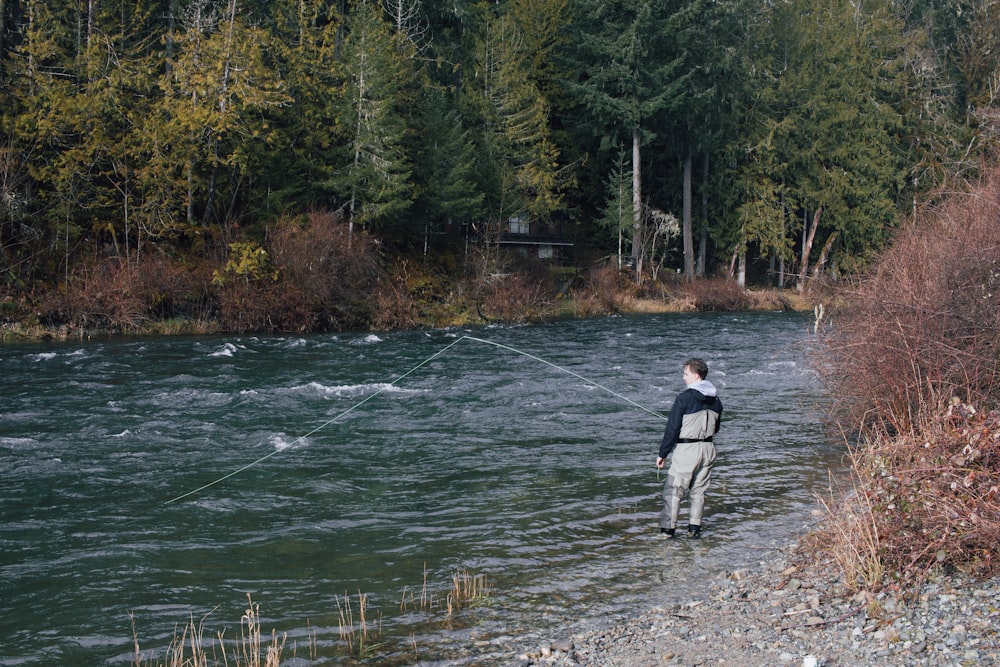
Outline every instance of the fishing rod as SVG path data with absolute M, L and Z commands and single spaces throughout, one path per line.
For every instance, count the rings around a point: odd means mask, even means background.
M 625 396 L 579 374 L 545 359 L 505 344 L 473 336 L 463 335 L 393 380 L 327 421 L 295 439 L 289 446 L 290 447 L 326 428 L 384 392 L 432 361 L 443 355 L 456 345 L 467 340 L 489 345 L 521 355 L 549 366 L 577 378 L 618 398 L 635 407 L 665 420 L 665 416 L 632 400 Z M 273 451 L 231 472 L 192 490 L 165 501 L 162 505 L 169 505 L 194 495 L 220 483 L 264 462 L 288 447 L 273 450 Z

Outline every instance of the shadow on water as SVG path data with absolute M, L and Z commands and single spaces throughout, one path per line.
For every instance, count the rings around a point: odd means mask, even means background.
M 379 662 L 486 664 L 533 640 L 658 603 L 684 600 L 705 590 L 706 578 L 756 560 L 803 529 L 840 451 L 824 431 L 816 407 L 822 392 L 805 358 L 810 323 L 795 314 L 626 316 L 523 327 L 340 336 L 195 338 L 0 347 L 0 367 L 9 388 L 0 420 L 0 472 L 6 480 L 0 498 L 0 593 L 17 615 L 4 615 L 0 666 L 132 663 L 131 610 L 143 649 L 165 648 L 176 626 L 219 607 L 206 625 L 237 626 L 249 592 L 260 605 L 263 622 L 299 646 L 297 664 L 328 664 L 340 651 L 338 602 L 363 593 L 386 642 Z M 702 541 L 663 542 L 656 536 L 661 484 L 653 463 L 664 422 L 592 383 L 663 414 L 682 387 L 681 363 L 695 354 L 707 359 L 726 408 Z M 447 614 L 447 594 L 456 572 L 486 574 L 494 593 L 479 605 Z M 496 347 L 459 338 L 477 336 L 538 356 L 560 368 Z M 261 462 L 215 485 L 214 481 L 257 460 Z M 309 643 L 321 654 L 316 662 L 304 658 Z M 210 486 L 175 503 L 163 503 L 205 485 Z

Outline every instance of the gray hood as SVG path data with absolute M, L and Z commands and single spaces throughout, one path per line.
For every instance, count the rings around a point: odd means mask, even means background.
M 717 395 L 717 391 L 714 385 L 709 380 L 699 380 L 687 386 L 688 389 L 693 389 L 707 397 L 714 397 Z

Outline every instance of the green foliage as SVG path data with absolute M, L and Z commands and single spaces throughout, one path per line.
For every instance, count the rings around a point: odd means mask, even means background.
M 685 102 L 680 93 L 690 72 L 684 68 L 684 55 L 673 50 L 676 43 L 670 29 L 673 12 L 665 0 L 586 0 L 581 2 L 576 15 L 575 32 L 580 79 L 570 86 L 593 117 L 592 129 L 606 137 L 601 145 L 605 148 L 631 141 L 633 130 L 642 130 L 648 139 L 655 135 L 648 123 L 669 110 L 680 108 Z
M 863 267 L 884 245 L 898 221 L 906 179 L 907 120 L 898 104 L 915 90 L 905 66 L 907 52 L 901 23 L 886 4 L 858 8 L 843 0 L 825 0 L 821 2 L 789 2 L 778 7 L 771 20 L 755 33 L 755 44 L 771 44 L 770 57 L 751 73 L 756 90 L 740 121 L 746 130 L 729 147 L 729 178 L 735 187 L 729 187 L 730 223 L 725 236 L 728 247 L 755 248 L 762 254 L 774 252 L 789 259 L 793 252 L 792 233 L 805 233 L 801 221 L 821 209 L 819 240 L 836 234 L 837 243 L 832 260 L 838 270 L 851 271 Z
M 545 219 L 561 204 L 561 185 L 558 161 L 559 151 L 550 135 L 548 102 L 530 77 L 532 53 L 528 49 L 521 29 L 510 14 L 484 18 L 483 39 L 476 52 L 477 86 L 470 100 L 475 107 L 484 130 L 481 140 L 483 151 L 480 167 L 486 174 L 485 179 L 493 184 L 487 200 L 492 220 L 501 221 L 514 215 L 528 213 L 532 218 Z
M 340 182 L 340 193 L 348 200 L 352 224 L 375 225 L 401 215 L 412 203 L 412 190 L 410 161 L 404 150 L 405 125 L 397 96 L 409 74 L 409 49 L 413 47 L 399 35 L 393 35 L 383 18 L 380 5 L 372 0 L 361 0 L 354 5 L 348 19 L 348 34 L 343 48 L 347 55 L 345 92 L 340 118 L 343 125 L 352 129 L 348 137 L 349 147 L 348 163 L 342 166 L 343 178 Z
M 230 254 L 225 266 L 225 272 L 234 276 L 247 283 L 269 277 L 273 280 L 277 280 L 277 272 L 272 272 L 268 253 L 264 248 L 253 242 L 234 242 L 229 245 Z M 213 272 L 212 284 L 221 288 L 225 283 L 225 277 L 217 272 Z
M 633 225 L 632 193 L 632 172 L 629 166 L 629 158 L 625 150 L 619 150 L 619 156 L 606 180 L 606 197 L 600 222 L 601 226 L 611 230 L 615 236 L 621 239 Z
M 448 97 L 442 92 L 431 90 L 423 96 L 419 121 L 419 138 L 415 152 L 415 174 L 420 185 L 419 204 L 429 221 L 438 225 L 446 221 L 468 221 L 483 215 L 484 194 L 478 189 L 476 182 L 476 154 L 471 132 L 465 128 L 460 113 L 449 105 Z
M 23 1 L 5 4 L 0 34 L 0 269 L 9 285 L 63 282 L 86 257 L 115 256 L 134 266 L 146 254 L 219 258 L 235 240 L 261 242 L 273 221 L 315 210 L 340 211 L 394 251 L 435 235 L 445 252 L 453 223 L 498 225 L 515 214 L 577 224 L 577 247 L 611 255 L 619 234 L 631 212 L 633 250 L 643 242 L 643 205 L 684 213 L 687 231 L 692 197 L 682 189 L 682 165 L 708 160 L 699 225 L 710 230 L 709 265 L 726 266 L 735 249 L 753 259 L 776 255 L 791 263 L 803 255 L 804 221 L 820 210 L 817 245 L 836 237 L 829 259 L 837 275 L 861 269 L 882 250 L 902 217 L 919 215 L 921 204 L 973 175 L 998 140 L 993 85 L 1000 69 L 995 3 L 982 0 L 919 1 L 903 6 L 883 0 L 864 5 L 838 0 L 756 3 L 745 0 L 461 0 L 444 4 L 409 0 L 139 0 L 124 4 Z M 632 145 L 637 157 L 629 169 L 620 161 L 621 147 Z M 641 176 L 641 191 L 627 191 L 626 171 Z

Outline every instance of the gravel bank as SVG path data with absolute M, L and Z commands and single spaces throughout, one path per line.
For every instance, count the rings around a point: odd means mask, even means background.
M 599 665 L 623 667 L 726 665 L 759 666 L 808 665 L 810 655 L 819 667 L 898 666 L 1000 666 L 1000 579 L 977 581 L 962 575 L 931 576 L 916 594 L 904 596 L 892 592 L 851 594 L 841 579 L 837 565 L 827 560 L 809 561 L 796 544 L 764 555 L 767 559 L 750 568 L 727 572 L 706 586 L 706 597 L 668 608 L 655 608 L 634 617 L 609 619 L 608 625 L 565 637 L 553 637 L 550 642 L 511 658 L 509 665 L 548 667 Z

